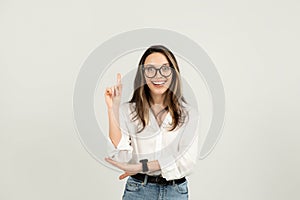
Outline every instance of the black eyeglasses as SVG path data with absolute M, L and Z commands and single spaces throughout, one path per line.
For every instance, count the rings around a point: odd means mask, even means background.
M 163 65 L 159 68 L 157 68 L 153 65 L 147 64 L 149 65 L 142 65 L 142 69 L 146 77 L 151 78 L 155 77 L 157 73 L 158 70 L 160 74 L 164 77 L 168 77 L 172 74 L 173 68 L 173 67 L 167 65 Z

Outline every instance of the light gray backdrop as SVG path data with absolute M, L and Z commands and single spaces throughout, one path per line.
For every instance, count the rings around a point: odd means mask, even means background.
M 196 170 L 189 178 L 191 199 L 214 200 L 270 200 L 299 199 L 300 170 L 300 125 L 300 109 L 299 48 L 300 44 L 299 11 L 300 3 L 292 0 L 282 1 L 261 0 L 198 1 L 146 1 L 37 1 L 9 1 L 1 0 L 0 5 L 0 92 L 0 200 L 53 200 L 79 200 L 120 199 L 125 182 L 118 180 L 118 173 L 103 166 L 89 155 L 81 144 L 74 127 L 72 105 L 74 84 L 82 63 L 93 49 L 114 35 L 134 29 L 148 27 L 174 30 L 187 36 L 200 44 L 214 62 L 223 81 L 226 97 L 226 119 L 222 136 L 213 152 L 205 159 L 198 162 Z M 103 98 L 98 101 L 104 103 Z

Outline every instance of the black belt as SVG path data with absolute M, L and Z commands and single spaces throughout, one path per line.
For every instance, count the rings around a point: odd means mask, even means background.
M 147 178 L 147 182 L 152 183 L 154 183 L 162 185 L 172 185 L 174 181 L 176 183 L 174 184 L 179 184 L 185 182 L 186 180 L 186 178 L 184 177 L 180 179 L 171 180 L 167 181 L 166 179 L 161 176 L 152 176 L 146 175 L 148 176 Z M 144 181 L 145 179 L 146 174 L 143 174 L 140 173 L 130 176 L 141 181 Z

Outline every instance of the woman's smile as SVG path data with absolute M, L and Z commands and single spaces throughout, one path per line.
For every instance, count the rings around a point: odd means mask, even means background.
M 155 86 L 164 86 L 164 84 L 168 81 L 164 80 L 158 80 L 154 81 L 151 81 L 151 83 Z

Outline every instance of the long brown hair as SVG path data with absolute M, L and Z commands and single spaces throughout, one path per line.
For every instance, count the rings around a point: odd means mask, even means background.
M 150 102 L 153 102 L 152 98 L 150 94 L 150 90 L 147 84 L 143 73 L 142 66 L 149 55 L 153 53 L 160 53 L 164 55 L 173 69 L 173 74 L 170 86 L 167 90 L 164 100 L 164 104 L 167 105 L 167 109 L 170 113 L 172 120 L 171 128 L 168 130 L 170 131 L 174 130 L 177 126 L 181 126 L 183 124 L 186 114 L 183 108 L 182 102 L 187 103 L 182 94 L 180 71 L 175 57 L 169 49 L 162 45 L 153 45 L 146 50 L 140 59 L 134 82 L 134 92 L 132 97 L 129 103 L 135 103 L 135 107 L 133 109 L 134 116 L 133 116 L 132 120 L 138 120 L 142 124 L 142 128 L 137 132 L 141 132 L 149 122 L 149 116 Z

